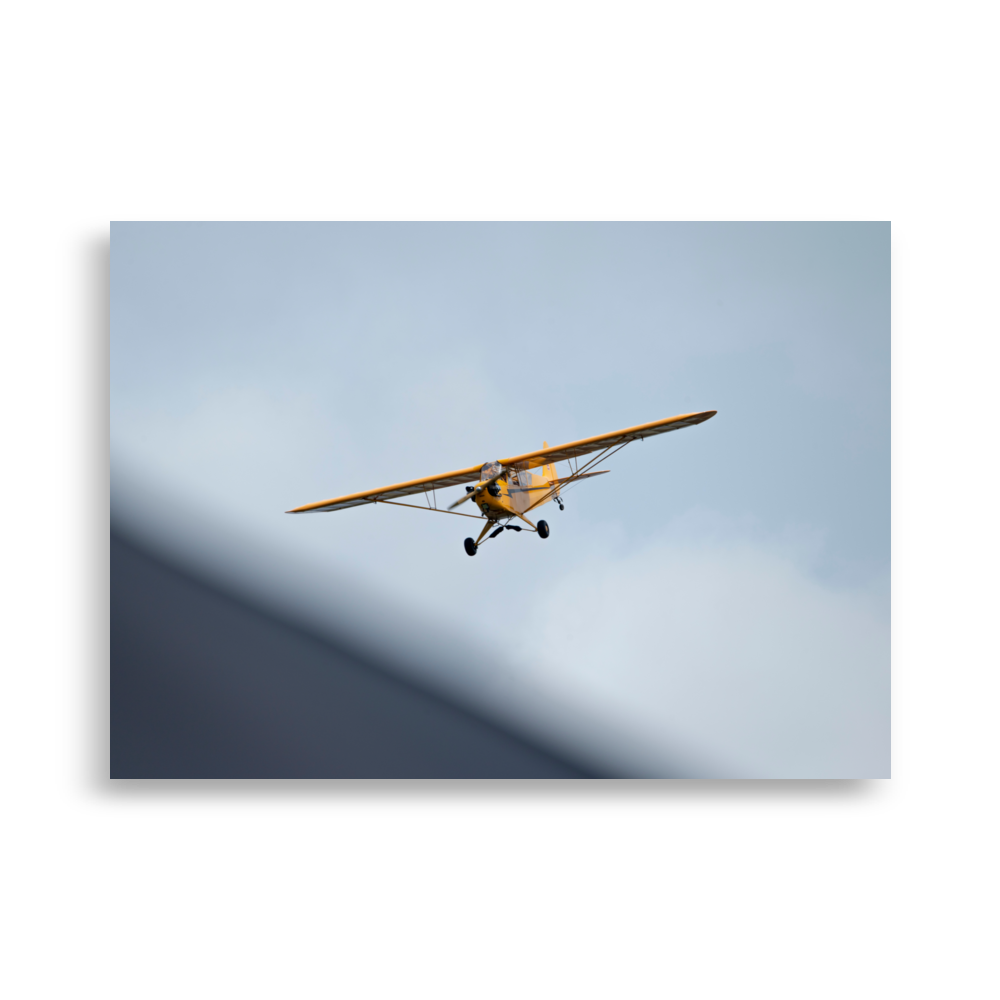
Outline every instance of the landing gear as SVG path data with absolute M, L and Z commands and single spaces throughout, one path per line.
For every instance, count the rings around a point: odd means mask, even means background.
M 549 537 L 550 531 L 547 521 L 541 520 L 537 524 L 537 531 L 539 536 L 544 539 Z
M 477 553 L 478 546 L 483 540 L 491 528 L 495 526 L 496 522 L 488 520 L 482 531 L 476 540 L 467 537 L 464 542 L 465 550 L 469 556 L 473 556 Z

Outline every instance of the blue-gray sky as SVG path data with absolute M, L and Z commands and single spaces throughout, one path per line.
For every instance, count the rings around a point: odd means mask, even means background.
M 868 776 L 888 773 L 889 383 L 889 224 L 239 224 L 115 224 L 112 229 L 112 451 L 114 469 L 160 488 L 247 538 L 329 571 L 403 610 L 488 646 L 516 680 L 579 704 L 666 752 L 680 743 L 724 773 L 784 776 Z M 631 446 L 610 462 L 611 472 L 570 492 L 564 514 L 548 506 L 552 538 L 507 534 L 470 560 L 460 545 L 472 521 L 404 510 L 365 508 L 311 517 L 285 516 L 291 506 L 707 407 L 720 413 L 703 426 Z

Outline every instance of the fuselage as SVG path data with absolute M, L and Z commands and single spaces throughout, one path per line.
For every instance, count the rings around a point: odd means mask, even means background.
M 484 489 L 483 484 L 495 475 L 498 469 L 498 463 L 487 463 L 483 468 L 480 483 L 473 487 L 479 494 L 476 499 L 480 511 L 491 520 L 500 520 L 524 513 L 535 504 L 541 505 L 548 502 L 558 491 L 558 487 L 553 487 L 552 482 L 556 477 L 554 466 L 550 465 L 543 468 L 543 475 L 538 475 L 526 470 L 508 469 L 497 479 Z

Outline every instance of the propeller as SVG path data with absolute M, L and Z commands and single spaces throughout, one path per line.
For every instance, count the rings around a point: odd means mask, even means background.
M 447 510 L 452 510 L 468 500 L 478 498 L 487 488 L 504 475 L 506 470 L 502 470 L 499 473 L 490 479 L 477 485 L 477 487 L 470 492 L 468 492 L 458 500 L 449 506 Z

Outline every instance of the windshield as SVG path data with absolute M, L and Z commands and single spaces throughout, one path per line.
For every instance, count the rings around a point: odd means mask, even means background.
M 497 461 L 492 461 L 485 464 L 481 470 L 481 481 L 486 481 L 495 477 L 503 471 L 501 464 Z

